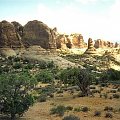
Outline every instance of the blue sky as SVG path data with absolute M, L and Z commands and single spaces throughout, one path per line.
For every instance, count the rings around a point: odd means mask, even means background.
M 84 38 L 86 41 L 90 36 L 94 40 L 99 38 L 104 40 L 117 41 L 120 43 L 120 0 L 0 0 L 0 21 L 4 20 L 11 21 L 17 21 L 21 23 L 22 25 L 26 24 L 29 20 L 34 20 L 36 19 L 45 23 L 51 28 L 56 27 L 58 28 L 58 32 L 70 34 L 71 33 L 79 33 L 83 34 Z

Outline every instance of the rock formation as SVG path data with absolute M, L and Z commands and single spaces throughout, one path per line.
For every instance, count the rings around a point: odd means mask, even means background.
M 116 48 L 120 47 L 120 46 L 116 41 L 115 45 L 115 49 Z
M 95 54 L 96 52 L 96 48 L 95 50 L 93 42 L 91 38 L 89 38 L 88 41 L 88 47 L 86 51 L 84 52 L 87 54 Z
M 26 46 L 28 47 L 32 45 L 38 45 L 45 49 L 54 49 L 52 50 L 56 49 L 56 33 L 55 33 L 56 31 L 51 29 L 45 24 L 42 22 L 35 20 L 34 21 L 30 21 L 25 25 L 23 30 L 24 34 L 23 37 L 23 41 L 25 45 Z
M 72 34 L 70 35 L 59 35 L 59 37 L 57 39 L 57 47 L 59 50 L 59 48 L 64 49 L 71 48 L 69 49 L 76 48 L 83 48 L 87 47 L 87 44 L 84 42 L 83 37 L 81 34 Z
M 94 47 L 97 48 L 114 48 L 115 46 L 113 45 L 115 44 L 109 41 L 106 41 L 99 39 L 98 38 L 95 42 Z
M 63 34 L 64 35 L 60 35 L 58 36 L 56 41 L 57 49 L 67 49 L 67 43 L 68 45 L 67 37 Z M 70 45 L 69 45 L 70 47 L 72 46 Z M 70 41 L 69 42 L 70 44 Z
M 1 23 L 0 21 L 0 47 L 3 48 L 8 48 L 6 47 L 11 48 L 19 48 L 23 45 L 22 44 L 16 32 L 14 25 L 6 21 L 2 21 Z
M 12 21 L 14 22 L 10 22 L 14 25 L 16 31 L 18 34 L 21 40 L 23 36 L 23 26 L 19 23 L 15 21 Z

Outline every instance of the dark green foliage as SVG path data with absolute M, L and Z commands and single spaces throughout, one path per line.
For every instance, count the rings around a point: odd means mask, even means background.
M 27 66 L 23 67 L 26 69 L 31 69 L 35 66 L 33 64 L 29 63 L 25 65 Z
M 8 66 L 6 66 L 3 68 L 3 72 L 8 73 L 10 69 Z
M 66 111 L 66 107 L 62 105 L 58 105 L 60 106 L 55 107 L 50 110 L 51 112 L 49 113 L 53 114 L 57 114 L 59 116 L 63 116 L 65 111 Z
M 50 85 L 49 86 L 43 87 L 39 92 L 39 94 L 43 94 L 50 95 L 50 94 L 55 92 L 57 90 L 53 87 L 55 86 Z
M 102 73 L 100 78 L 101 82 L 115 81 L 120 81 L 120 71 L 115 70 L 111 68 L 112 69 L 107 69 L 109 70 L 105 71 Z
M 47 98 L 46 94 L 41 94 L 38 99 L 39 102 L 46 102 Z
M 36 84 L 36 80 L 30 75 L 26 73 L 27 74 L 23 73 L 15 74 L 10 73 L 12 74 L 4 74 L 0 76 L 0 105 L 2 106 L 1 113 L 8 114 L 10 114 L 12 119 L 15 119 L 16 114 L 17 115 L 22 115 L 27 109 L 28 111 L 29 106 L 33 104 L 34 103 L 34 99 L 30 93 L 30 91 L 34 86 Z
M 54 62 L 52 61 L 51 61 L 47 63 L 47 67 L 50 68 L 54 68 L 55 66 Z
M 79 112 L 81 112 L 81 107 L 76 107 L 78 108 L 74 108 L 74 111 Z
M 54 80 L 54 76 L 53 75 L 50 71 L 45 70 L 43 71 L 42 71 L 36 75 L 37 81 L 40 82 L 45 83 L 49 83 L 53 81 Z
M 13 66 L 14 69 L 20 69 L 22 66 L 22 64 L 20 63 L 15 63 Z
M 47 67 L 47 62 L 43 61 L 39 61 L 39 68 L 42 69 L 46 69 Z
M 80 120 L 80 118 L 74 115 L 68 115 L 70 116 L 66 116 L 61 120 Z
M 16 57 L 12 60 L 14 60 L 14 62 L 20 62 L 21 59 L 18 57 Z
M 84 96 L 88 96 L 89 89 L 89 85 L 90 85 L 92 80 L 94 79 L 92 75 L 89 73 L 91 72 L 85 69 L 75 68 L 68 68 L 64 70 L 61 72 L 61 73 L 60 77 L 64 84 L 78 85 Z

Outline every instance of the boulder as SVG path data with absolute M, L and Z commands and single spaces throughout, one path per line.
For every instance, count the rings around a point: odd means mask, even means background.
M 28 47 L 32 45 L 32 46 L 36 45 L 40 46 L 45 49 L 51 49 L 55 50 L 56 48 L 56 32 L 55 30 L 57 29 L 53 29 L 53 30 L 47 26 L 47 25 L 42 22 L 35 20 L 34 21 L 30 21 L 24 26 L 23 31 L 24 35 L 23 36 L 23 41 L 25 46 Z
M 5 21 L 0 22 L 0 48 L 7 48 L 5 47 L 14 48 L 19 48 L 23 45 L 22 44 L 20 40 L 19 37 L 16 32 L 14 25 L 4 20 Z

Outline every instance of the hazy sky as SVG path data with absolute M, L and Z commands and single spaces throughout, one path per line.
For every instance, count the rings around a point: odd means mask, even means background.
M 120 0 L 0 0 L 0 21 L 5 20 L 12 22 L 10 21 L 17 21 L 21 23 L 23 25 L 27 23 L 28 21 L 36 19 L 45 23 L 51 28 L 56 27 L 58 28 L 58 32 L 67 33 L 79 33 L 83 34 L 85 40 L 87 40 L 90 36 L 94 40 L 100 38 L 105 40 L 118 41 L 120 44 Z

